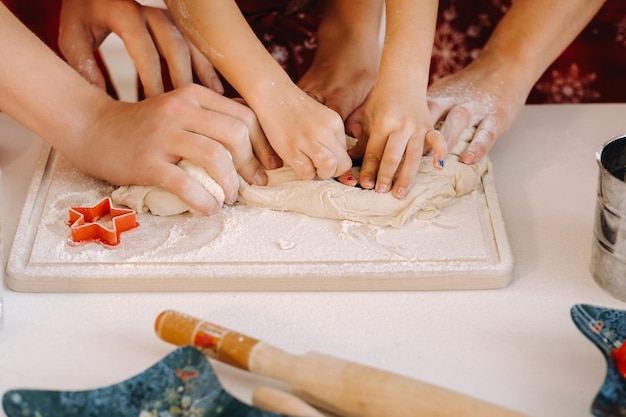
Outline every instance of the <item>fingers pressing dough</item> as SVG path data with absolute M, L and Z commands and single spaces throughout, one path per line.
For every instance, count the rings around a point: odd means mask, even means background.
M 444 170 L 434 170 L 431 156 L 423 156 L 420 169 L 406 198 L 399 200 L 388 194 L 346 186 L 332 179 L 324 180 L 300 180 L 294 170 L 287 166 L 268 172 L 268 184 L 264 186 L 250 185 L 240 177 L 239 201 L 245 204 L 281 211 L 294 211 L 313 217 L 355 221 L 374 225 L 399 227 L 420 213 L 435 212 L 456 198 L 472 192 L 480 184 L 482 176 L 490 166 L 486 158 L 473 165 L 467 165 L 458 161 L 459 156 L 473 138 L 474 128 L 466 129 L 455 147 L 450 150 Z M 178 214 L 191 210 L 186 204 L 173 195 L 155 187 L 133 185 L 121 187 L 112 193 L 114 203 L 125 205 L 141 213 L 150 212 L 156 215 L 165 216 Z M 189 173 L 213 195 L 221 205 L 224 201 L 224 192 L 205 170 L 182 159 L 178 166 Z

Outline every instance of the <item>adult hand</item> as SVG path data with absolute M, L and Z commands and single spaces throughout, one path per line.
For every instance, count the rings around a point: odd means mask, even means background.
M 59 41 L 59 48 L 70 65 L 90 82 L 104 89 L 104 78 L 94 58 L 94 51 L 98 49 L 106 37 L 112 32 L 116 33 L 123 41 L 136 67 L 147 97 L 164 92 L 160 60 L 160 55 L 166 61 L 173 86 L 176 88 L 193 82 L 192 73 L 193 67 L 201 83 L 219 93 L 225 91 L 212 65 L 181 33 L 175 26 L 166 10 L 141 6 L 132 0 L 63 0 L 60 18 Z
M 505 62 L 500 62 L 495 55 L 480 57 L 459 72 L 436 81 L 429 87 L 427 95 L 433 124 L 442 120 L 440 131 L 446 139 L 450 148 L 454 145 L 465 127 L 476 126 L 474 137 L 467 149 L 460 156 L 460 161 L 470 165 L 485 156 L 496 140 L 510 128 L 524 105 L 530 89 L 523 74 L 518 73 L 523 70 L 508 67 Z
M 225 191 L 225 203 L 234 203 L 237 198 L 239 184 L 237 172 L 247 181 L 253 184 L 264 185 L 267 179 L 264 169 L 253 153 L 253 146 L 266 160 L 272 152 L 251 110 L 243 105 L 196 84 L 191 84 L 167 93 L 151 97 L 136 103 L 128 103 L 110 100 L 94 109 L 88 131 L 69 148 L 59 147 L 80 170 L 118 185 L 138 184 L 143 185 L 156 185 L 176 195 L 195 209 L 204 214 L 212 214 L 219 208 L 214 198 L 195 180 L 176 165 L 182 157 L 205 169 Z
M 532 87 L 549 66 L 585 26 L 602 5 L 605 0 L 517 0 L 498 24 L 476 60 L 458 73 L 435 82 L 428 90 L 429 104 L 434 122 L 443 120 L 442 132 L 450 144 L 455 143 L 464 127 L 477 126 L 474 138 L 459 160 L 470 165 L 484 156 L 499 137 L 509 129 L 522 108 Z M 533 31 L 528 31 L 528 21 L 533 21 Z

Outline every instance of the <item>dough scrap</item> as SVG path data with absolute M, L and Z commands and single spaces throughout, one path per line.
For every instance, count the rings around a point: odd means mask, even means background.
M 250 205 L 282 211 L 294 211 L 313 217 L 353 221 L 381 226 L 399 227 L 420 213 L 435 212 L 456 198 L 470 193 L 480 184 L 482 176 L 488 169 L 490 165 L 486 157 L 474 165 L 467 165 L 458 161 L 459 155 L 471 140 L 475 130 L 471 128 L 464 131 L 456 146 L 449 152 L 444 170 L 435 170 L 432 165 L 432 156 L 423 156 L 419 170 L 406 198 L 398 200 L 389 193 L 383 193 L 346 186 L 333 179 L 323 180 L 300 180 L 294 170 L 287 166 L 267 172 L 269 183 L 265 186 L 250 185 L 240 177 L 239 202 Z M 164 216 L 178 214 L 191 210 L 188 206 L 175 196 L 156 187 L 144 186 L 124 186 L 114 191 L 112 195 L 114 203 L 125 205 L 141 213 L 149 211 L 153 214 Z M 218 200 L 224 202 L 224 192 L 204 169 L 199 168 L 186 161 L 180 161 L 179 166 L 200 181 L 206 189 L 214 195 L 221 193 Z M 355 174 L 358 179 L 358 168 L 353 168 Z

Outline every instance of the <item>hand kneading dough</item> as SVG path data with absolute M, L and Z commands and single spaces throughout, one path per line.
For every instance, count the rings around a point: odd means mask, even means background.
M 396 199 L 389 193 L 383 193 L 346 186 L 332 179 L 326 180 L 300 180 L 290 166 L 268 171 L 268 184 L 264 186 L 250 185 L 240 177 L 239 201 L 245 204 L 283 211 L 294 211 L 314 217 L 353 221 L 382 226 L 400 227 L 420 212 L 434 212 L 447 204 L 453 199 L 469 193 L 480 183 L 482 175 L 487 171 L 489 163 L 486 158 L 476 164 L 469 166 L 458 161 L 458 156 L 471 140 L 474 128 L 465 130 L 458 144 L 449 152 L 444 170 L 435 170 L 432 165 L 432 156 L 423 156 L 420 169 L 415 178 L 407 197 L 401 200 Z M 132 186 L 122 187 L 114 192 L 112 196 L 114 202 L 128 206 L 142 213 L 147 211 L 159 215 L 169 215 L 178 214 L 190 210 L 185 204 L 174 196 L 155 187 Z M 214 186 L 219 187 L 208 175 L 205 170 L 195 167 L 203 179 L 198 179 L 206 188 L 210 181 Z M 187 171 L 194 166 L 182 160 L 179 166 Z M 355 174 L 358 179 L 358 168 L 354 168 Z M 224 197 L 220 189 L 222 203 Z
M 127 206 L 133 209 L 138 213 L 143 213 L 150 212 L 155 215 L 164 216 L 176 215 L 187 211 L 194 212 L 188 205 L 173 194 L 155 186 L 132 185 L 120 187 L 113 192 L 111 197 L 114 203 Z M 203 169 L 185 160 L 181 160 L 177 166 L 187 173 L 200 183 L 217 201 L 220 206 L 224 204 L 225 196 L 224 191 L 216 181 Z

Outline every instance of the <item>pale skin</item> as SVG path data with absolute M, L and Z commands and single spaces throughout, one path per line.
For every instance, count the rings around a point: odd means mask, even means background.
M 164 52 L 175 88 L 192 82 L 191 66 L 200 74 L 200 82 L 218 92 L 223 92 L 223 87 L 212 66 L 193 44 L 189 44 L 170 19 L 168 11 L 142 6 L 132 0 L 64 0 L 61 16 L 59 44 L 67 61 L 89 81 L 104 89 L 104 78 L 97 68 L 93 52 L 112 31 L 122 38 L 137 68 L 147 96 L 158 94 L 163 88 L 160 75 L 159 53 Z M 383 4 L 382 0 L 329 1 L 317 34 L 318 46 L 314 61 L 310 68 L 298 83 L 299 87 L 336 112 L 345 120 L 349 133 L 357 137 L 361 131 L 360 118 L 355 112 L 363 104 L 375 81 L 379 62 L 378 35 Z M 258 155 L 267 168 L 276 168 L 283 163 L 274 152 L 267 154 Z M 352 178 L 343 182 L 354 186 L 357 180 Z
M 405 197 L 418 170 L 425 147 L 433 149 L 433 163 L 436 169 L 443 168 L 447 151 L 445 139 L 434 129 L 426 99 L 429 69 L 436 21 L 438 1 L 386 0 L 386 31 L 378 77 L 366 105 L 363 120 L 364 131 L 359 141 L 359 147 L 353 151 L 353 156 L 363 156 L 359 182 L 364 189 L 374 189 L 378 192 L 391 192 L 394 197 L 401 199 Z
M 302 90 L 309 92 L 328 107 L 336 111 L 344 121 L 347 133 L 358 138 L 361 133 L 361 116 L 364 103 L 374 84 L 378 71 L 380 51 L 378 47 L 380 26 L 383 4 L 382 0 L 352 0 L 348 1 L 329 1 L 317 34 L 318 46 L 313 63 L 309 69 L 297 83 Z M 342 183 L 352 186 L 357 185 L 357 179 L 348 173 L 340 177 Z
M 455 144 L 464 128 L 471 126 L 478 126 L 474 138 L 467 150 L 460 157 L 461 162 L 472 164 L 485 156 L 496 140 L 510 128 L 521 110 L 532 87 L 547 68 L 573 40 L 598 11 L 605 0 L 517 0 L 498 25 L 477 59 L 457 73 L 439 80 L 428 89 L 428 97 L 433 122 L 444 119 L 441 131 L 450 145 Z M 532 21 L 532 30 L 528 29 Z
M 460 72 L 438 81 L 429 88 L 428 96 L 431 113 L 430 125 L 441 119 L 445 120 L 441 130 L 448 144 L 454 144 L 465 127 L 477 125 L 477 133 L 471 146 L 461 157 L 461 162 L 472 163 L 484 156 L 498 137 L 508 130 L 520 110 L 531 87 L 544 70 L 579 32 L 605 1 L 572 1 L 518 0 L 500 24 L 477 60 Z M 353 92 L 334 87 L 348 84 L 342 83 L 322 82 L 316 81 L 316 74 L 320 74 L 322 79 L 329 73 L 344 74 L 340 59 L 333 61 L 332 55 L 318 51 L 316 62 L 324 63 L 326 56 L 331 64 L 313 65 L 310 72 L 299 83 L 303 90 L 309 91 L 339 113 L 344 120 L 350 109 L 354 108 L 345 125 L 362 139 L 351 155 L 358 158 L 363 156 L 365 145 L 374 150 L 364 160 L 365 165 L 385 167 L 379 145 L 377 150 L 368 143 L 366 134 L 360 135 L 360 117 L 370 125 L 374 117 L 371 111 L 367 117 L 360 116 L 361 108 L 346 103 L 357 103 L 369 81 L 362 82 Z M 329 2 L 340 13 L 329 13 L 320 29 L 320 50 L 323 51 L 324 27 L 330 28 L 327 33 L 334 33 L 337 26 L 330 23 L 330 16 L 341 16 L 341 5 L 348 2 Z M 399 170 L 393 189 L 394 196 L 401 198 L 407 188 L 399 185 Z M 382 178 L 379 171 L 375 189 L 382 191 L 389 189 L 389 181 Z M 401 4 L 391 1 L 388 5 L 388 26 L 396 15 L 389 15 L 391 9 L 400 10 Z M 380 143 L 391 150 L 390 136 L 374 135 Z M 353 185 L 358 181 L 348 178 L 349 173 L 339 178 L 346 184 Z M 429 133 L 427 138 L 439 144 L 443 138 Z M 391 49 L 391 31 L 385 41 L 386 49 Z M 365 22 L 370 20 L 362 17 L 351 22 Z M 528 21 L 533 21 L 533 31 L 528 30 Z M 365 70 L 362 80 L 372 78 Z M 362 175 L 360 181 L 362 185 L 369 182 Z M 409 15 L 399 14 L 406 21 L 410 19 Z M 397 160 L 398 150 L 390 153 Z M 366 39 L 366 32 L 361 32 L 362 39 Z M 426 148 L 433 147 L 426 139 Z M 351 58 L 349 64 L 359 61 Z M 435 154 L 434 163 L 440 159 Z M 348 47 L 348 52 L 357 50 Z M 368 9 L 357 6 L 357 10 Z M 383 85 L 379 78 L 378 86 Z M 409 173 L 406 178 L 412 178 Z
M 130 56 L 133 60 L 147 97 L 164 92 L 160 60 L 161 56 L 167 62 L 172 85 L 176 88 L 192 83 L 192 69 L 194 69 L 201 83 L 219 93 L 223 93 L 224 88 L 212 65 L 179 31 L 166 10 L 141 6 L 133 0 L 63 0 L 60 18 L 59 37 L 59 47 L 68 63 L 86 79 L 95 85 L 104 88 L 105 79 L 95 61 L 94 53 L 110 33 L 116 33 L 124 42 Z
M 284 71 L 266 50 L 251 29 L 234 1 L 210 2 L 202 0 L 168 0 L 167 5 L 178 26 L 196 46 L 229 81 L 255 113 L 270 143 L 279 156 L 303 179 L 321 178 L 326 179 L 345 173 L 351 166 L 351 160 L 346 151 L 345 135 L 342 118 L 336 112 L 321 104 L 295 85 Z
M 182 157 L 206 169 L 225 191 L 227 204 L 236 201 L 239 185 L 237 171 L 250 183 L 262 185 L 267 181 L 263 167 L 254 156 L 251 143 L 266 141 L 251 110 L 202 86 L 188 85 L 172 92 L 155 96 L 138 103 L 126 103 L 114 100 L 100 89 L 86 81 L 57 56 L 13 16 L 5 6 L 0 5 L 0 108 L 7 114 L 45 140 L 84 172 L 118 185 L 134 184 L 157 185 L 173 193 L 203 214 L 213 214 L 220 208 L 214 198 L 196 181 L 175 165 Z M 255 146 L 267 146 L 266 142 Z
M 273 148 L 304 180 L 315 177 L 328 178 L 347 172 L 350 164 L 343 139 L 343 126 L 338 124 L 336 116 L 292 84 L 287 75 L 279 67 L 256 38 L 234 2 L 215 3 L 196 0 L 172 0 L 167 3 L 176 23 L 187 36 L 240 93 L 255 112 Z M 393 0 L 387 4 L 388 28 L 382 60 L 381 72 L 366 111 L 364 121 L 368 138 L 360 179 L 361 186 L 383 192 L 389 191 L 394 181 L 394 196 L 401 199 L 406 195 L 419 166 L 425 143 L 435 151 L 435 167 L 441 168 L 446 152 L 444 138 L 431 128 L 425 96 L 429 61 L 434 33 L 436 2 L 416 5 L 407 0 Z M 350 116 L 365 98 L 374 73 L 376 50 L 377 32 L 381 3 L 357 5 L 357 9 L 366 10 L 366 19 L 346 19 L 356 6 L 347 2 L 331 2 L 326 18 L 336 18 L 320 28 L 320 48 L 325 35 L 332 37 L 344 21 L 346 27 L 365 36 L 357 49 L 348 50 L 351 55 L 362 52 L 366 70 L 360 73 L 361 81 L 352 102 L 344 99 L 336 104 L 328 100 L 323 92 L 316 91 L 317 76 L 303 77 L 299 84 L 316 98 L 338 112 L 341 119 Z M 342 69 L 335 60 L 335 66 L 313 65 L 310 74 L 332 74 L 337 71 L 354 76 L 358 71 Z M 417 26 L 426 35 L 408 43 L 406 34 Z M 395 63 L 411 54 L 414 58 L 407 63 L 413 68 L 399 71 Z M 417 106 L 408 98 L 400 105 L 396 96 L 425 97 Z M 319 62 L 334 62 L 326 58 L 332 53 L 318 50 Z M 346 174 L 341 177 L 342 182 L 355 186 L 357 180 Z M 338 83 L 325 83 L 326 90 L 338 92 Z M 362 22 L 361 28 L 353 22 Z M 253 61 L 255 66 L 244 64 Z
M 196 0 L 170 0 L 167 4 L 177 24 L 222 74 L 229 80 L 255 112 L 270 142 L 279 155 L 305 180 L 315 177 L 328 178 L 345 173 L 350 167 L 349 159 L 344 151 L 343 126 L 336 123 L 336 117 L 294 86 L 256 38 L 234 2 L 213 3 Z M 436 13 L 436 2 L 418 3 L 406 0 L 393 0 L 387 3 L 388 29 L 382 58 L 381 71 L 369 101 L 364 120 L 368 137 L 359 181 L 364 188 L 375 188 L 380 192 L 390 191 L 392 182 L 396 179 L 393 191 L 396 198 L 404 198 L 420 165 L 425 142 L 434 149 L 436 165 L 439 169 L 447 151 L 444 138 L 433 130 L 425 97 Z M 417 25 L 423 36 L 407 42 L 407 33 L 412 33 Z M 413 67 L 399 69 L 396 64 L 400 57 Z M 345 183 L 356 183 L 346 174 L 340 178 Z M 412 97 L 424 97 L 416 106 Z M 397 96 L 405 97 L 404 103 L 398 103 Z M 306 77 L 299 85 L 307 85 Z M 378 33 L 370 30 L 370 36 Z M 246 64 L 254 61 L 254 66 Z

